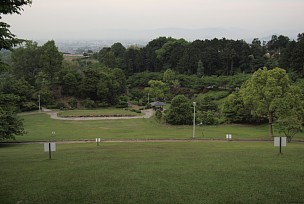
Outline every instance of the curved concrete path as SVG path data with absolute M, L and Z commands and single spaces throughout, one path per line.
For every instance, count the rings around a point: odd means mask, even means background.
M 58 111 L 54 111 L 44 108 L 42 108 L 42 111 L 47 114 L 53 119 L 62 120 L 69 120 L 73 121 L 78 120 L 111 120 L 128 119 L 144 118 L 148 118 L 152 117 L 154 112 L 153 109 L 142 110 L 142 114 L 143 112 L 144 116 L 124 117 L 59 117 L 58 115 Z

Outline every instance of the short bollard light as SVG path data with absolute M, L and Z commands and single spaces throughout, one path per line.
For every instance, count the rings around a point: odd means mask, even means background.
M 96 138 L 96 142 L 98 147 L 100 145 L 98 144 L 102 141 L 101 140 L 100 138 Z
M 232 139 L 232 134 L 226 134 L 226 140 L 227 140 L 231 141 Z

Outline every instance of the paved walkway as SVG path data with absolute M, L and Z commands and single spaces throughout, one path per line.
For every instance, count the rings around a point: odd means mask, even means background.
M 71 121 L 80 120 L 110 120 L 127 119 L 145 118 L 149 118 L 152 117 L 154 112 L 153 109 L 142 110 L 142 114 L 143 112 L 144 116 L 124 117 L 59 117 L 58 115 L 58 111 L 54 111 L 44 108 L 42 108 L 42 111 L 47 114 L 53 119 L 62 120 L 73 120 Z
M 166 143 L 187 142 L 238 142 L 274 142 L 271 140 L 234 140 L 230 141 L 223 139 L 104 139 L 100 141 L 102 142 L 100 143 L 162 143 L 162 142 Z M 77 140 L 57 141 L 53 141 L 59 144 L 68 144 L 89 143 L 93 143 L 97 142 L 93 139 L 85 139 L 81 140 Z M 22 141 L 18 142 L 2 142 L 2 144 L 41 144 L 49 142 L 47 141 Z M 300 142 L 304 142 L 302 141 L 297 141 Z

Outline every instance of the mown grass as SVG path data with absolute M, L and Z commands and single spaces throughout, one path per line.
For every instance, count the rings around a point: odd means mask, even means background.
M 98 148 L 94 143 L 86 144 L 57 144 L 57 151 L 53 153 L 53 160 L 48 160 L 48 154 L 43 152 L 43 145 L 6 145 L 0 144 L 0 159 L 1 163 L 0 176 L 0 197 L 1 203 L 116 203 L 302 203 L 304 199 L 303 189 L 304 170 L 303 172 L 304 151 L 303 144 L 289 144 L 283 151 L 283 155 L 278 155 L 278 149 L 273 147 L 272 143 L 201 142 L 197 143 L 187 142 L 179 143 L 103 143 Z
M 26 135 L 16 137 L 17 141 L 26 141 L 49 140 L 51 137 L 52 130 L 56 132 L 54 139 L 57 140 L 68 140 L 91 139 L 98 137 L 102 139 L 188 139 L 192 138 L 192 126 L 175 126 L 160 124 L 156 122 L 154 118 L 148 119 L 109 120 L 79 121 L 64 121 L 52 119 L 47 114 L 35 114 L 31 115 L 22 116 L 24 120 L 24 126 L 27 133 Z M 195 138 L 202 139 L 225 139 L 225 134 L 232 134 L 232 139 L 269 139 L 268 134 L 268 125 L 259 125 L 255 126 L 251 125 L 220 125 L 218 126 L 197 126 Z M 300 134 L 296 137 L 300 139 L 304 138 L 303 134 Z M 279 133 L 275 131 L 275 135 L 280 135 Z
M 103 109 L 85 110 L 74 110 L 62 111 L 58 113 L 59 116 L 64 117 L 87 117 L 106 116 L 138 116 L 142 115 L 142 114 L 123 109 L 111 108 L 107 108 Z

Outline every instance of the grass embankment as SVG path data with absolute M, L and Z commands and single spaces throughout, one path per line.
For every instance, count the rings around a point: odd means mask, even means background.
M 138 116 L 143 115 L 143 114 L 130 111 L 130 110 L 121 109 L 113 108 L 107 108 L 109 109 L 104 109 L 86 110 L 79 110 L 63 111 L 58 113 L 58 116 L 63 117 L 116 117 L 122 116 L 120 117 L 129 116 Z
M 186 143 L 103 143 L 98 148 L 94 143 L 86 144 L 57 144 L 57 151 L 53 153 L 53 159 L 49 162 L 48 154 L 43 152 L 43 145 L 8 145 L 0 144 L 1 177 L 0 192 L 1 203 L 302 203 L 304 199 L 303 189 L 304 170 L 303 172 L 304 151 L 303 144 L 289 144 L 283 151 L 284 155 L 278 155 L 278 149 L 273 147 L 272 143 L 240 143 L 218 142 Z
M 59 141 L 64 140 L 95 139 L 98 136 L 102 139 L 188 139 L 192 138 L 192 126 L 174 126 L 159 124 L 153 118 L 149 119 L 114 120 L 77 121 L 64 121 L 51 119 L 47 114 L 36 114 L 32 115 L 21 116 L 24 118 L 24 126 L 28 134 L 16 137 L 17 141 L 28 141 L 49 140 L 51 135 L 52 131 L 56 132 L 54 139 Z M 222 125 L 218 126 L 196 126 L 196 139 L 225 139 L 226 134 L 232 134 L 233 139 L 269 139 L 268 134 L 268 125 L 262 125 L 254 126 L 252 125 Z M 299 134 L 297 138 L 304 138 L 303 134 Z M 279 135 L 276 131 L 274 135 Z

